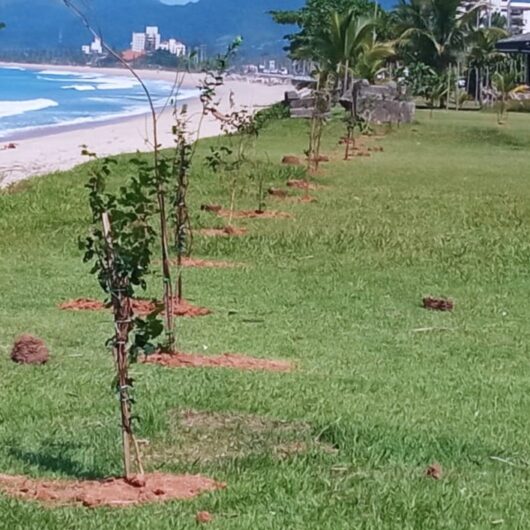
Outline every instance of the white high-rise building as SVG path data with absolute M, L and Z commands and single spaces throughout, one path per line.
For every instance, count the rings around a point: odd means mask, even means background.
M 146 49 L 146 33 L 138 33 L 134 32 L 132 36 L 131 50 L 136 53 L 144 53 Z
M 179 56 L 185 56 L 187 51 L 185 44 L 173 38 L 166 41 L 161 41 L 161 35 L 157 26 L 147 26 L 144 33 L 132 33 L 131 51 L 135 53 L 143 54 L 147 52 L 153 52 L 157 50 L 165 50 L 174 55 Z
M 149 51 L 153 51 L 159 49 L 161 41 L 161 36 L 159 30 L 157 26 L 147 26 L 145 32 L 146 38 L 145 49 Z

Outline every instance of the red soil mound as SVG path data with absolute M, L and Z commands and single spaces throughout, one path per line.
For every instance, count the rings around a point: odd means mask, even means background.
M 268 371 L 285 372 L 290 371 L 294 368 L 293 363 L 286 361 L 262 359 L 232 354 L 226 354 L 218 356 L 190 355 L 192 354 L 177 353 L 173 355 L 164 353 L 160 354 L 150 355 L 144 359 L 144 363 L 161 365 L 167 367 L 212 367 L 227 368 L 251 371 L 263 370 Z
M 274 197 L 281 198 L 286 198 L 288 195 L 287 191 L 280 189 L 271 187 L 271 188 L 268 189 L 268 194 Z
M 232 212 L 232 218 L 237 219 L 264 219 L 281 218 L 288 219 L 292 218 L 292 215 L 286 212 L 273 211 L 267 210 L 262 211 L 254 210 L 242 210 Z M 229 218 L 231 214 L 229 210 L 224 210 L 224 209 L 216 213 L 220 216 L 225 218 Z
M 312 162 L 316 162 L 320 163 L 324 162 L 328 162 L 330 161 L 330 157 L 326 155 L 320 155 L 312 158 Z M 308 159 L 307 159 L 305 160 L 310 160 Z
M 11 353 L 11 359 L 15 362 L 21 364 L 36 364 L 41 365 L 47 363 L 49 359 L 49 351 L 44 341 L 36 337 L 27 334 L 19 337 L 14 344 Z
M 245 235 L 248 233 L 248 229 L 234 227 L 227 227 L 218 229 L 216 228 L 206 229 L 202 229 L 197 232 L 201 235 L 208 237 L 240 237 Z
M 195 258 L 184 257 L 182 260 L 182 266 L 189 268 L 234 268 L 243 266 L 242 263 L 228 261 L 216 260 L 195 259 Z M 177 265 L 177 260 L 175 259 L 170 261 L 172 265 Z
M 211 212 L 216 213 L 222 210 L 222 206 L 221 205 L 213 204 L 204 204 L 199 208 L 203 211 Z
M 83 298 L 78 299 L 65 302 L 59 305 L 59 309 L 78 311 L 94 311 L 103 310 L 108 307 L 102 301 Z M 183 299 L 179 303 L 174 299 L 173 308 L 173 315 L 179 317 L 194 317 L 207 315 L 212 312 L 206 308 L 194 306 Z M 139 316 L 145 316 L 153 313 L 158 306 L 156 301 L 148 300 L 133 300 L 132 305 L 134 313 Z
M 454 302 L 449 299 L 440 299 L 429 297 L 423 298 L 423 307 L 426 309 L 442 311 L 452 311 L 454 308 Z
M 0 490 L 11 496 L 28 500 L 38 501 L 45 504 L 54 505 L 82 505 L 88 507 L 108 506 L 117 507 L 122 507 L 144 503 L 163 502 L 173 500 L 183 500 L 190 499 L 203 493 L 226 487 L 226 485 L 199 475 L 173 475 L 158 473 L 145 475 L 139 483 L 140 487 L 136 486 L 122 478 L 112 478 L 100 481 L 42 480 L 31 479 L 23 476 L 0 475 Z
M 302 163 L 299 157 L 290 155 L 285 155 L 282 159 L 282 164 L 289 165 L 302 165 Z

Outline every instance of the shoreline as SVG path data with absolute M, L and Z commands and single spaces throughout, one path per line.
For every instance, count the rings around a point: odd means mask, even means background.
M 44 127 L 38 130 L 16 133 L 0 140 L 0 188 L 4 188 L 27 178 L 70 169 L 85 161 L 81 154 L 81 146 L 85 145 L 100 156 L 109 156 L 140 151 L 153 150 L 151 114 L 147 113 L 111 118 L 105 121 L 80 123 L 54 127 Z M 217 91 L 217 99 L 220 103 L 219 111 L 227 113 L 244 107 L 255 112 L 282 100 L 285 91 L 289 89 L 289 85 L 267 85 L 247 79 L 228 80 Z M 210 117 L 203 118 L 201 101 L 197 95 L 182 101 L 188 108 L 188 134 L 192 139 L 216 136 L 222 132 L 218 121 Z M 65 71 L 127 77 L 132 75 L 124 68 L 98 68 L 63 65 L 31 64 L 0 62 L 0 66 L 31 69 Z M 169 105 L 158 116 L 158 141 L 162 148 L 174 146 L 172 109 Z M 137 70 L 139 77 L 148 80 L 175 81 L 182 72 L 163 70 Z M 186 73 L 183 88 L 196 88 L 205 74 Z M 17 145 L 13 150 L 5 148 L 10 143 Z M 235 107 L 230 106 L 232 98 L 236 103 Z

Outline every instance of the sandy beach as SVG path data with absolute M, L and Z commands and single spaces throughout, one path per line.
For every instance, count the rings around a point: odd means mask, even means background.
M 44 129 L 24 138 L 12 141 L 17 147 L 13 149 L 5 149 L 10 140 L 3 140 L 0 146 L 0 187 L 5 187 L 24 179 L 57 171 L 69 169 L 87 160 L 81 154 L 81 146 L 85 145 L 100 156 L 151 150 L 153 143 L 152 125 L 150 116 L 146 115 L 117 119 L 107 123 L 96 123 L 90 126 L 70 127 L 63 129 Z M 229 112 L 231 95 L 237 108 L 246 107 L 256 111 L 283 99 L 284 92 L 290 88 L 286 85 L 274 85 L 270 86 L 265 83 L 242 79 L 234 80 L 228 79 L 217 92 L 221 112 Z M 98 73 L 115 76 L 131 76 L 125 69 L 98 68 L 48 65 L 19 65 L 25 68 L 33 68 Z M 172 108 L 168 107 L 159 113 L 158 122 L 159 143 L 165 148 L 174 145 L 171 129 L 173 121 Z M 200 100 L 196 97 L 185 101 L 188 106 L 188 129 L 193 136 L 197 136 L 198 126 L 201 121 L 202 109 Z M 175 72 L 159 70 L 140 70 L 136 72 L 144 79 L 155 79 L 173 82 L 176 77 Z M 211 117 L 205 117 L 202 123 L 199 135 L 202 139 L 220 134 L 219 122 Z M 186 74 L 184 84 L 188 88 L 195 88 L 204 74 Z

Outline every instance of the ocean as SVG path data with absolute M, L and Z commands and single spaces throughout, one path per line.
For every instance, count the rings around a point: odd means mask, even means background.
M 112 120 L 118 118 L 143 114 L 149 111 L 145 96 L 139 83 L 133 77 L 98 74 L 100 73 L 66 71 L 50 69 L 39 69 L 10 66 L 0 67 L 0 139 L 6 140 L 39 132 L 43 129 L 50 129 Z M 163 106 L 171 95 L 173 86 L 171 82 L 155 80 L 145 80 L 157 107 Z M 197 91 L 192 89 L 180 89 L 179 101 L 193 97 Z

